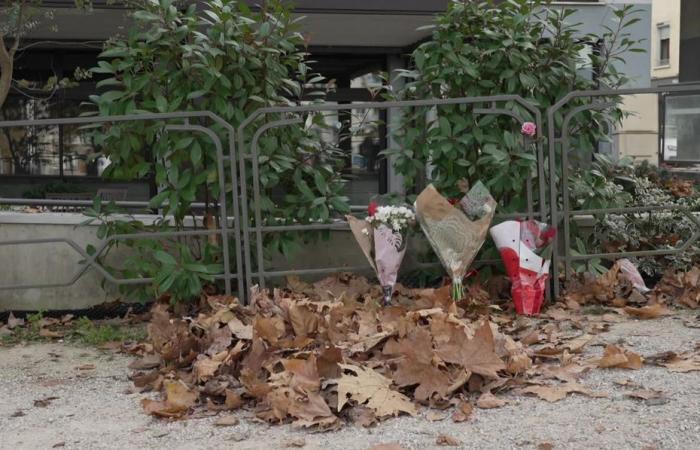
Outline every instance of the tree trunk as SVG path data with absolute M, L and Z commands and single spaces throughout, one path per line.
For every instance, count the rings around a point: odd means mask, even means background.
M 0 109 L 2 108 L 10 90 L 13 75 L 14 57 L 15 50 L 18 39 L 17 37 L 15 44 L 9 51 L 6 47 L 4 37 L 0 35 Z

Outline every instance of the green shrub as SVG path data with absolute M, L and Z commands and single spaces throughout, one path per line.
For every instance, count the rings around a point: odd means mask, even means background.
M 324 80 L 309 69 L 303 36 L 296 31 L 296 21 L 281 0 L 267 1 L 259 11 L 252 12 L 245 3 L 232 0 L 206 0 L 182 9 L 170 0 L 147 0 L 132 14 L 136 23 L 128 37 L 109 40 L 94 73 L 107 77 L 98 83 L 100 87 L 110 89 L 91 98 L 99 114 L 110 115 L 146 112 L 212 111 L 236 128 L 255 110 L 266 106 L 299 104 L 303 99 L 318 98 L 324 93 L 312 90 Z M 129 179 L 153 174 L 160 191 L 149 203 L 172 217 L 175 224 L 160 223 L 155 230 L 181 229 L 193 201 L 204 200 L 207 206 L 205 216 L 210 222 L 217 221 L 219 191 L 216 150 L 209 138 L 200 134 L 164 132 L 162 123 L 113 123 L 99 129 L 97 141 L 112 161 L 105 171 L 106 176 Z M 320 115 L 305 116 L 307 127 L 283 127 L 266 132 L 259 141 L 259 157 L 261 196 L 259 203 L 264 224 L 306 223 L 329 220 L 331 216 L 349 211 L 348 200 L 342 193 L 344 182 L 340 174 L 337 149 L 320 143 L 315 134 L 324 124 Z M 191 243 L 179 241 L 167 251 L 179 253 L 177 264 L 163 257 L 165 244 L 155 241 L 128 245 L 146 247 L 152 254 L 134 266 L 115 271 L 125 276 L 156 278 L 156 284 L 146 296 L 167 292 L 177 299 L 192 299 L 202 282 L 211 281 L 211 268 L 221 263 L 221 245 L 208 239 L 199 255 L 188 255 Z M 266 235 L 267 250 L 289 253 L 293 248 L 296 234 Z M 280 116 L 274 115 L 256 120 L 248 130 L 245 140 L 248 144 L 255 128 Z M 226 146 L 229 137 L 221 126 L 208 123 Z M 245 182 L 252 194 L 252 172 L 249 168 Z M 226 180 L 227 194 L 232 190 L 231 181 Z M 106 230 L 106 236 L 117 229 L 113 227 Z M 254 197 L 249 195 L 251 211 Z M 140 223 L 131 228 L 142 228 Z
M 452 1 L 445 13 L 438 15 L 430 38 L 411 53 L 412 69 L 399 73 L 406 81 L 405 87 L 390 96 L 400 99 L 471 97 L 507 94 L 518 95 L 543 111 L 573 90 L 595 88 L 601 83 L 610 87 L 622 86 L 628 79 L 614 67 L 626 51 L 641 51 L 626 28 L 640 19 L 629 17 L 636 12 L 630 7 L 613 10 L 619 26 L 599 35 L 583 34 L 577 24 L 570 24 L 574 9 L 550 8 L 547 1 L 513 0 L 496 5 L 492 2 Z M 424 175 L 442 192 L 449 196 L 458 194 L 458 180 L 465 178 L 472 184 L 479 180 L 487 184 L 503 211 L 524 211 L 524 184 L 528 174 L 535 174 L 536 158 L 531 143 L 523 140 L 516 121 L 504 115 L 477 114 L 472 105 L 421 107 L 406 112 L 396 133 L 399 146 L 385 153 L 395 156 L 397 170 L 404 175 L 409 187 L 417 187 Z M 601 125 L 607 121 L 617 123 L 624 115 L 619 107 L 604 111 L 588 111 L 575 115 L 571 125 L 572 148 L 577 150 L 569 158 L 574 165 L 588 161 L 594 148 L 607 135 Z M 532 114 L 513 101 L 501 105 L 528 120 L 533 120 Z M 556 114 L 555 121 L 560 126 L 564 114 L 584 101 L 580 100 L 570 103 Z M 585 57 L 581 56 L 599 41 L 603 44 Z M 598 76 L 594 80 L 590 75 L 592 66 L 597 68 Z

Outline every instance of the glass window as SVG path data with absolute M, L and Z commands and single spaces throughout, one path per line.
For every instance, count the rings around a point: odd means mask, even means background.
M 664 131 L 662 138 L 662 148 L 664 160 L 671 162 L 676 161 L 700 162 L 700 94 L 692 95 L 670 95 L 665 97 Z
M 95 147 L 90 131 L 78 125 L 42 126 L 0 129 L 0 175 L 65 176 L 100 176 L 109 162 Z M 62 99 L 56 96 L 50 99 L 38 99 L 21 96 L 10 96 L 6 101 L 0 114 L 1 120 L 43 119 L 65 117 L 76 117 L 80 115 L 80 101 Z
M 47 126 L 43 127 L 33 126 L 35 127 L 5 128 L 1 130 L 0 143 L 0 175 L 60 175 L 60 131 L 58 126 Z M 53 116 L 52 106 L 48 101 L 23 97 L 8 97 L 2 109 L 2 120 L 43 119 Z
M 658 60 L 658 65 L 668 65 L 670 61 L 670 25 L 659 25 L 658 28 L 659 37 Z
M 100 176 L 109 162 L 103 157 L 95 146 L 94 141 L 89 131 L 78 125 L 61 125 L 62 154 L 62 167 L 63 175 L 68 176 Z M 80 102 L 76 101 L 67 101 L 63 103 L 62 114 L 63 117 L 77 117 L 81 114 Z

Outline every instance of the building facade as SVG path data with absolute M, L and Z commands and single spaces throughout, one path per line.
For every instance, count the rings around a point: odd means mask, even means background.
M 450 0 L 295 0 L 294 14 L 305 17 L 302 31 L 307 35 L 316 70 L 337 83 L 337 90 L 327 98 L 329 102 L 350 103 L 371 100 L 370 89 L 380 81 L 376 74 L 406 67 L 408 53 L 431 33 L 417 28 L 432 23 L 434 14 L 444 10 Z M 0 197 L 41 195 L 47 183 L 62 184 L 78 183 L 93 191 L 107 182 L 99 177 L 106 162 L 74 127 L 59 126 L 21 132 L 10 130 L 0 137 Z M 16 78 L 37 81 L 53 76 L 60 78 L 73 74 L 77 68 L 93 67 L 104 41 L 112 36 L 125 33 L 130 25 L 128 10 L 101 0 L 93 0 L 94 8 L 89 12 L 75 10 L 72 0 L 46 0 L 44 6 L 54 9 L 54 21 L 33 31 L 27 42 L 35 42 L 17 59 Z M 348 161 L 349 194 L 354 204 L 363 204 L 374 194 L 403 191 L 402 179 L 391 170 L 391 163 L 377 157 L 378 151 L 392 144 L 386 125 L 366 128 L 350 142 L 342 144 L 349 155 Z M 639 10 L 640 21 L 629 28 L 635 37 L 646 38 L 645 44 L 651 53 L 656 51 L 648 38 L 652 20 L 651 0 L 603 1 L 554 2 L 556 7 L 574 8 L 577 12 L 567 20 L 582 24 L 583 32 L 602 34 L 605 26 L 614 26 L 614 16 L 609 8 L 634 3 Z M 79 115 L 82 104 L 95 89 L 94 82 L 87 80 L 74 87 L 61 90 L 48 102 L 34 101 L 16 91 L 2 110 L 4 119 L 60 117 Z M 630 120 L 615 132 L 612 152 L 643 157 L 649 152 L 639 142 L 650 139 L 648 124 Z M 648 87 L 653 72 L 648 54 L 630 53 L 623 56 L 625 63 L 620 69 L 630 77 L 630 87 Z M 128 199 L 139 200 L 147 199 L 155 188 L 148 180 L 115 186 L 128 190 Z M 364 113 L 378 123 L 391 124 L 397 112 L 368 111 Z M 631 110 L 648 111 L 649 103 L 638 99 L 627 104 Z M 256 0 L 247 0 L 254 7 Z

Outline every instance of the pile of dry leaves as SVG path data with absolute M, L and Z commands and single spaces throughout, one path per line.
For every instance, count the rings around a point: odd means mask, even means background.
M 381 419 L 402 414 L 415 415 L 422 405 L 434 409 L 428 417 L 446 418 L 448 407 L 453 421 L 468 420 L 474 408 L 495 408 L 508 403 L 503 392 L 533 395 L 552 403 L 574 393 L 590 396 L 606 396 L 579 383 L 580 376 L 588 370 L 600 368 L 639 369 L 645 361 L 641 355 L 615 345 L 606 345 L 599 336 L 614 322 L 668 311 L 660 304 L 630 306 L 648 297 L 629 290 L 623 304 L 617 275 L 613 274 L 584 290 L 572 291 L 538 318 L 517 317 L 490 305 L 490 295 L 478 287 L 471 288 L 467 299 L 455 304 L 450 298 L 448 286 L 440 289 L 408 289 L 398 286 L 393 306 L 381 307 L 381 288 L 369 284 L 365 278 L 347 275 L 334 276 L 311 285 L 290 279 L 290 289 L 256 292 L 249 307 L 240 305 L 234 297 L 206 296 L 196 315 L 189 317 L 174 313 L 167 304 L 155 305 L 149 327 L 149 342 L 131 349 L 143 356 L 132 364 L 132 381 L 141 390 L 163 391 L 162 400 L 143 399 L 144 410 L 158 417 L 177 418 L 189 415 L 209 415 L 243 408 L 270 423 L 291 422 L 296 425 L 324 430 L 334 429 L 346 422 L 369 426 Z M 682 371 L 700 370 L 700 349 L 684 353 L 652 355 L 647 362 Z M 581 306 L 593 298 L 611 303 L 610 313 L 583 315 Z M 602 358 L 586 357 L 583 352 L 587 345 L 606 346 Z M 223 416 L 224 423 L 233 416 Z

